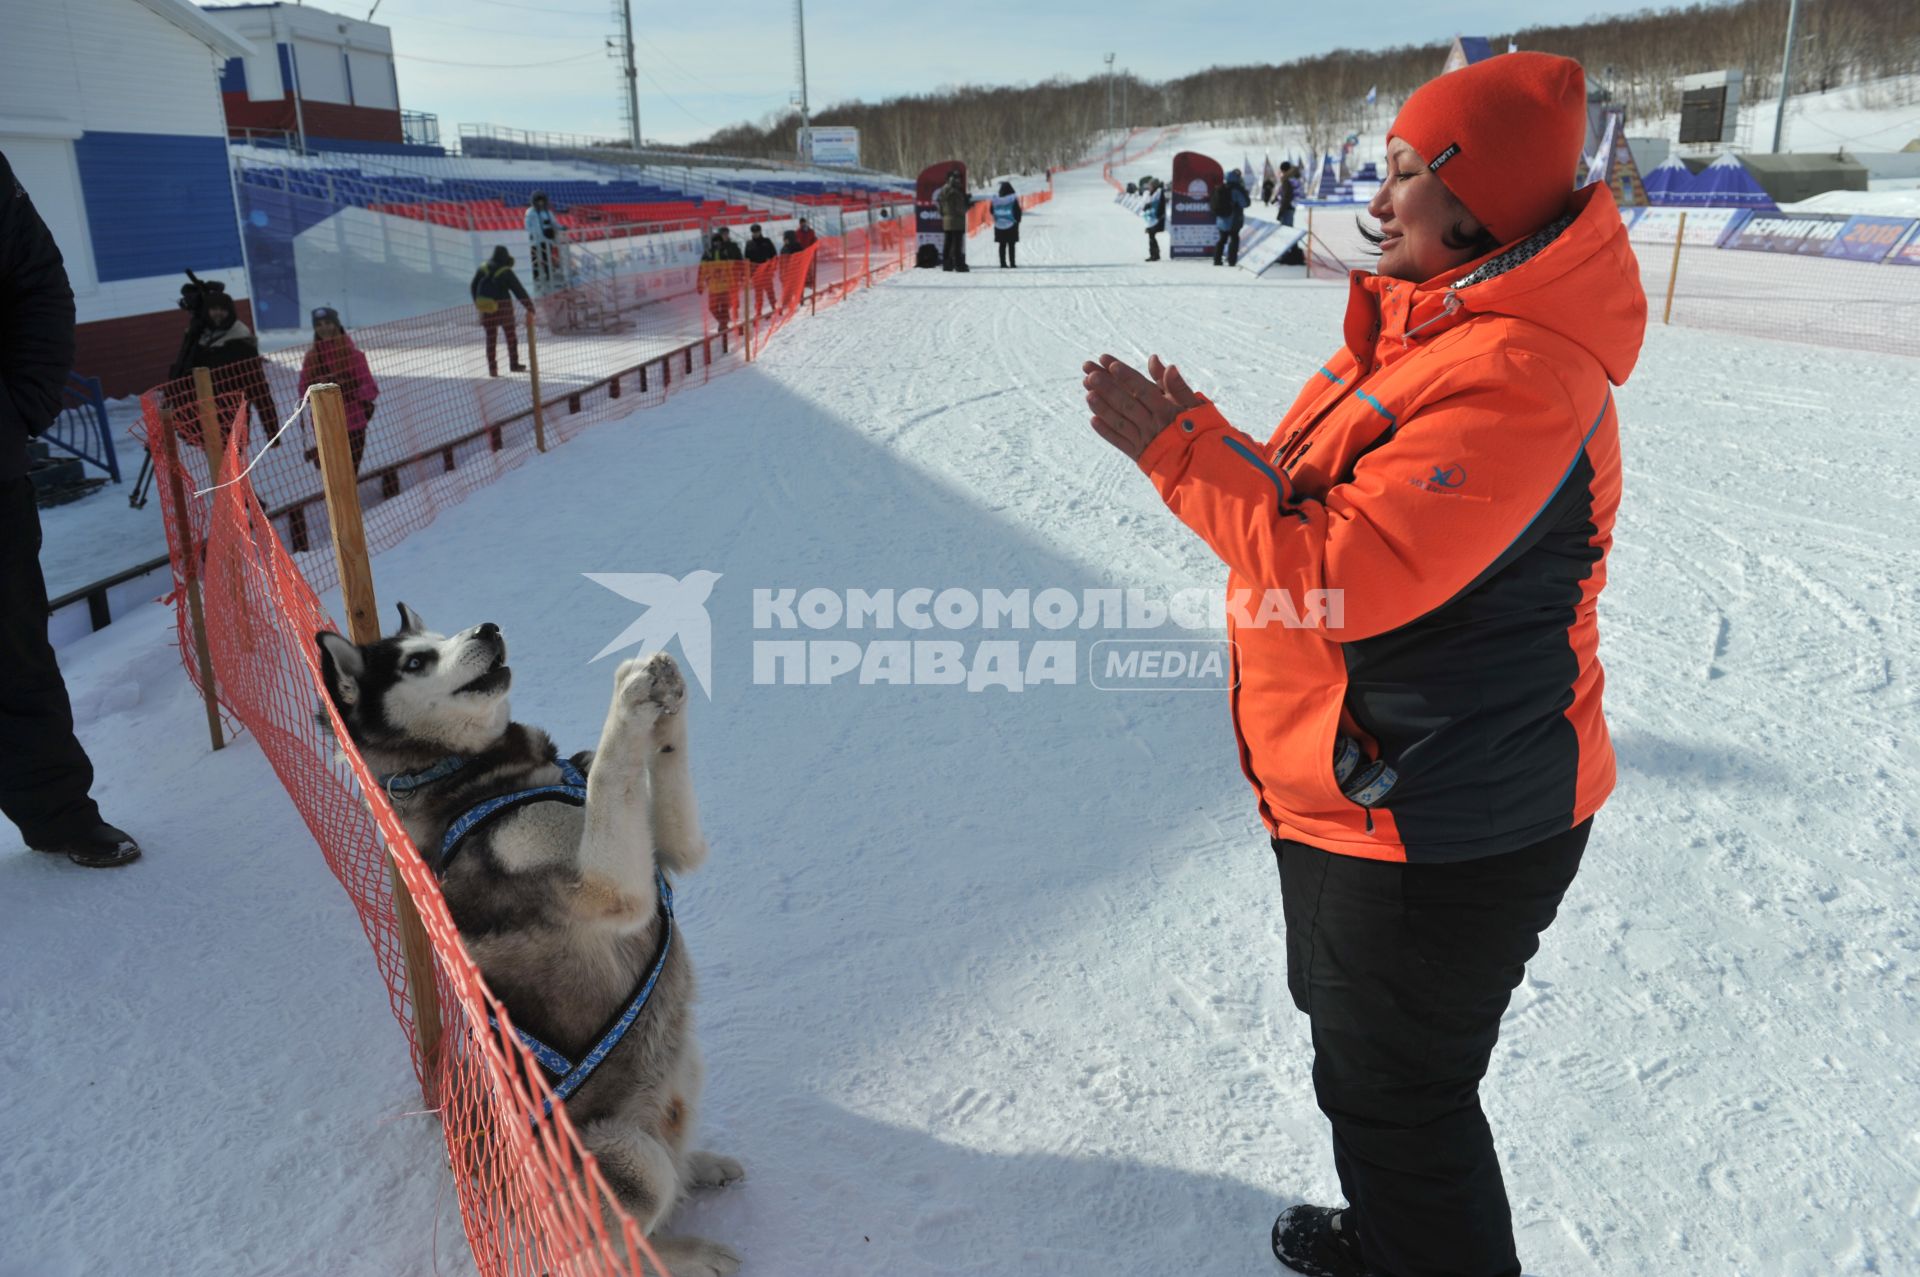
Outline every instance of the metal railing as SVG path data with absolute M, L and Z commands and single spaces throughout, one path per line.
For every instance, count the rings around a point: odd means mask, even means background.
M 95 378 L 69 371 L 63 393 L 63 409 L 40 438 L 44 441 L 105 471 L 116 484 L 122 480 L 119 468 L 101 382 Z

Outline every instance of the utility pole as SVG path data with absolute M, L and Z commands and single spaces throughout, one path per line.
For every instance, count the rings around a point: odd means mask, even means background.
M 806 133 L 810 128 L 810 115 L 808 94 L 804 24 L 804 0 L 795 0 L 794 12 L 797 68 L 799 87 L 799 104 L 801 123 L 802 158 L 810 158 L 810 148 L 805 146 Z
M 1790 0 L 1786 39 L 1772 150 L 1776 154 L 1780 152 L 1784 133 L 1784 122 L 1791 82 L 1791 76 L 1799 0 Z
M 1114 142 L 1113 136 L 1114 126 L 1113 93 L 1113 66 L 1115 59 L 1115 54 L 1109 51 L 1104 58 L 1106 68 L 1107 90 L 1107 130 L 1109 134 L 1109 152 L 1111 153 Z
M 637 152 L 642 148 L 641 122 L 637 99 L 637 70 L 632 29 L 632 0 L 618 0 L 622 27 L 622 49 L 630 148 Z

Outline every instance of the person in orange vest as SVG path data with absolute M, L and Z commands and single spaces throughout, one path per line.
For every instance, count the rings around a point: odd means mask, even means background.
M 1275 1256 L 1298 1272 L 1333 1277 L 1516 1277 L 1521 1272 L 1498 1158 L 1478 1097 L 1509 997 L 1572 881 L 1616 770 L 1601 703 L 1597 616 L 1622 482 L 1613 387 L 1627 380 L 1641 347 L 1647 312 L 1637 264 L 1608 188 L 1569 189 L 1585 133 L 1585 76 L 1571 59 L 1522 51 L 1447 74 L 1416 91 L 1389 129 L 1386 180 L 1371 202 L 1378 271 L 1352 273 L 1342 347 L 1315 373 L 1270 437 L 1248 436 L 1155 355 L 1142 373 L 1107 355 L 1084 366 L 1093 429 L 1136 462 L 1174 514 L 1227 564 L 1237 749 L 1271 838 L 1281 880 L 1290 994 L 1311 1022 L 1315 1095 L 1330 1124 L 1345 1206 L 1294 1205 L 1273 1226 Z

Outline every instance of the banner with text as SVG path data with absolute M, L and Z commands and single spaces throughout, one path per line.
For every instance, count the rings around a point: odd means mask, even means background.
M 1211 204 L 1212 192 L 1224 179 L 1224 170 L 1216 160 L 1196 152 L 1184 151 L 1176 154 L 1173 161 L 1169 209 L 1169 256 L 1173 258 L 1210 257 L 1218 240 Z

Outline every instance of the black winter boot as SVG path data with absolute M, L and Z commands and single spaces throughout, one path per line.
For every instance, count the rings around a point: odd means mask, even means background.
M 29 844 L 34 850 L 67 857 L 76 864 L 85 867 L 119 867 L 138 859 L 142 853 L 139 845 L 125 832 L 102 821 L 89 827 L 68 834 L 30 840 Z
M 1306 1277 L 1373 1277 L 1374 1272 L 1363 1260 L 1350 1209 L 1322 1207 L 1303 1204 L 1288 1208 L 1275 1222 L 1272 1234 L 1272 1245 L 1276 1258 L 1291 1270 Z

